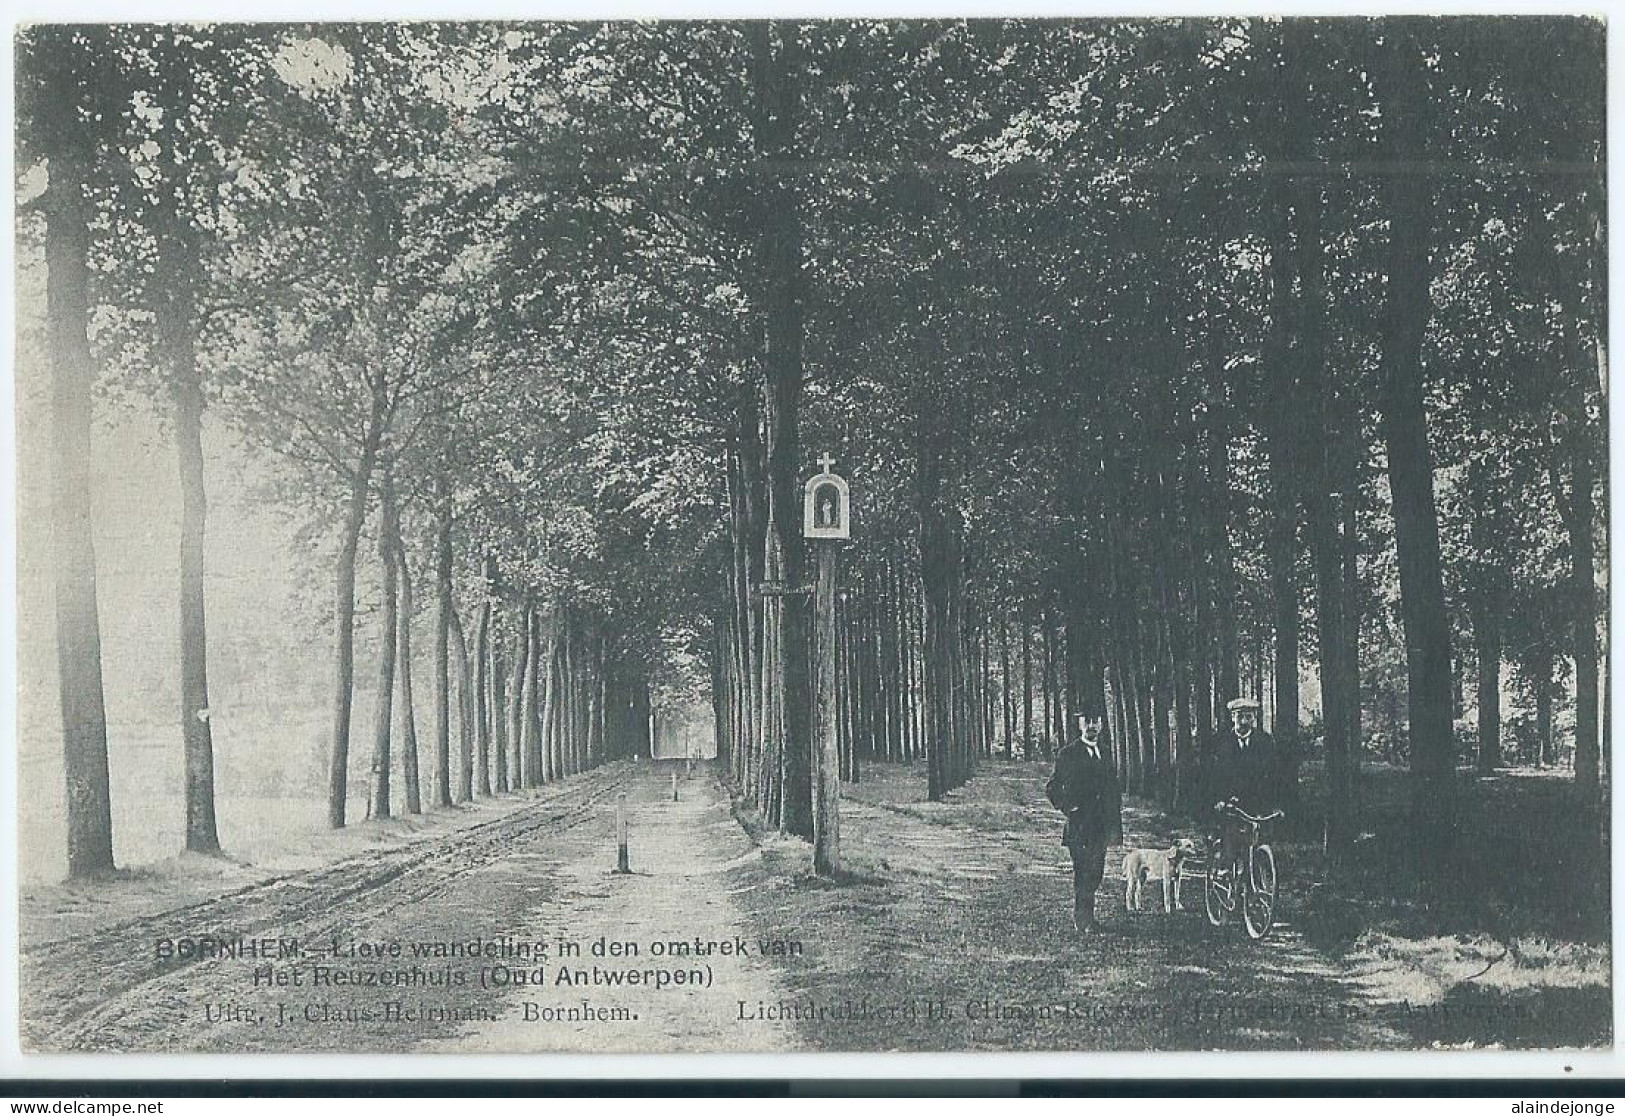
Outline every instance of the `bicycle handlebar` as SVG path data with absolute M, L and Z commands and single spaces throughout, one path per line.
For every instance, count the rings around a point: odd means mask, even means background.
M 1285 812 L 1278 808 L 1263 816 L 1254 816 L 1243 810 L 1233 802 L 1219 803 L 1219 810 L 1255 825 L 1259 825 L 1283 818 Z

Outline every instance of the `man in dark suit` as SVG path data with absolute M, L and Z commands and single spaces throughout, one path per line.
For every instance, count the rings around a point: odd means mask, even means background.
M 1045 791 L 1050 801 L 1067 816 L 1061 840 L 1072 858 L 1074 881 L 1074 925 L 1079 932 L 1087 934 L 1095 931 L 1095 895 L 1104 876 L 1104 860 L 1108 846 L 1122 842 L 1121 789 L 1115 768 L 1101 740 L 1102 720 L 1079 714 L 1077 718 L 1079 740 L 1062 749 Z
M 1215 805 L 1232 800 L 1243 810 L 1256 817 L 1282 806 L 1281 759 L 1275 740 L 1258 727 L 1260 705 L 1253 698 L 1241 697 L 1227 703 L 1232 722 L 1229 731 L 1221 731 L 1217 744 L 1214 776 L 1210 783 L 1210 795 Z M 1233 863 L 1245 856 L 1251 828 L 1235 819 L 1220 815 L 1218 821 L 1226 858 Z

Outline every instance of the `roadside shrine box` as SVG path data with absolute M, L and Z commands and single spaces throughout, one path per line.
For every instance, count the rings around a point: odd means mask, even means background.
M 850 509 L 848 485 L 844 479 L 830 471 L 834 459 L 827 453 L 818 458 L 823 471 L 809 479 L 804 488 L 804 516 L 803 533 L 805 538 L 843 540 L 850 538 Z

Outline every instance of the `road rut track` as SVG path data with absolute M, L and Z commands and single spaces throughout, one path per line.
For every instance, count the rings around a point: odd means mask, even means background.
M 153 944 L 156 939 L 198 935 L 295 938 L 302 942 L 326 941 L 330 936 L 436 894 L 464 874 L 488 863 L 497 846 L 512 846 L 542 832 L 567 829 L 589 818 L 623 783 L 628 760 L 589 771 L 555 787 L 557 792 L 454 834 L 352 856 L 324 868 L 276 877 L 210 900 L 136 918 L 101 930 L 28 948 L 21 954 L 22 1036 L 25 1049 L 53 1050 L 118 1049 L 114 1024 L 128 1012 L 146 1005 L 158 982 L 183 970 L 198 971 L 200 984 L 219 978 L 220 958 L 158 959 Z

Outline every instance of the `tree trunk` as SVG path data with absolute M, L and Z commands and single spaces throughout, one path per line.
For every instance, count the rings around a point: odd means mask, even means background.
M 1575 782 L 1585 806 L 1595 808 L 1600 801 L 1600 721 L 1599 698 L 1600 665 L 1596 630 L 1599 611 L 1595 569 L 1594 478 L 1590 449 L 1584 432 L 1586 421 L 1583 407 L 1573 407 L 1566 417 L 1569 430 L 1562 445 L 1571 471 L 1570 491 L 1565 494 L 1555 467 L 1551 481 L 1570 542 L 1569 586 L 1572 598 L 1572 652 L 1575 664 Z
M 1587 814 L 1585 829 L 1595 879 L 1607 878 L 1608 866 L 1604 843 L 1609 821 L 1601 778 L 1609 741 L 1609 721 L 1599 653 L 1598 622 L 1608 617 L 1612 574 L 1607 568 L 1607 537 L 1601 539 L 1607 591 L 1599 593 L 1596 563 L 1598 558 L 1597 469 L 1602 466 L 1603 529 L 1608 527 L 1609 380 L 1606 353 L 1608 333 L 1608 255 L 1605 148 L 1603 138 L 1589 127 L 1585 113 L 1554 122 L 1550 143 L 1556 158 L 1584 172 L 1565 178 L 1559 207 L 1579 217 L 1589 241 L 1555 267 L 1563 281 L 1555 288 L 1562 305 L 1566 366 L 1559 396 L 1560 447 L 1570 469 L 1571 490 L 1566 500 L 1558 484 L 1556 495 L 1570 540 L 1570 610 L 1575 668 L 1575 734 L 1574 777 L 1582 808 Z M 1568 52 L 1576 60 L 1602 62 L 1602 37 L 1586 35 L 1580 49 Z
M 1553 765 L 1554 759 L 1552 658 L 1549 652 L 1538 653 L 1533 674 L 1536 710 L 1537 766 L 1543 768 Z
M 1109 690 L 1109 703 L 1107 710 L 1110 717 L 1110 741 L 1112 746 L 1114 762 L 1119 771 L 1126 774 L 1127 768 L 1127 758 L 1126 743 L 1129 738 L 1128 721 L 1120 656 L 1115 651 L 1110 653 L 1106 669 L 1106 684 Z
M 530 662 L 531 645 L 529 627 L 531 616 L 530 609 L 526 606 L 517 611 L 517 624 L 513 625 L 513 660 L 505 704 L 499 709 L 493 711 L 492 716 L 503 718 L 512 755 L 511 771 L 513 789 L 534 785 L 523 740 L 523 705 L 527 674 L 534 670 Z
M 837 542 L 819 542 L 816 557 L 814 688 L 814 777 L 813 781 L 814 815 L 813 864 L 815 874 L 828 878 L 840 873 L 839 761 L 837 733 L 837 664 L 838 660 L 836 610 Z
M 401 541 L 397 536 L 396 549 L 399 571 L 400 609 L 397 628 L 398 634 L 397 669 L 400 691 L 399 695 L 404 786 L 409 814 L 422 814 L 422 804 L 411 664 L 411 623 L 413 604 L 410 569 Z
M 503 721 L 501 705 L 492 701 L 491 689 L 493 665 L 489 651 L 495 638 L 493 605 L 488 590 L 482 597 L 473 640 L 472 693 L 474 705 L 473 734 L 459 739 L 458 800 L 464 802 L 472 801 L 474 756 L 484 740 L 489 740 L 494 725 Z
M 1353 501 L 1348 478 L 1339 475 L 1336 431 L 1345 419 L 1338 410 L 1341 400 L 1322 346 L 1322 266 L 1319 217 L 1321 202 L 1319 182 L 1311 182 L 1297 191 L 1299 277 L 1301 294 L 1299 309 L 1300 364 L 1304 371 L 1304 397 L 1307 437 L 1303 457 L 1303 501 L 1314 572 L 1327 783 L 1324 841 L 1330 861 L 1339 863 L 1353 846 L 1356 804 L 1355 747 L 1351 726 L 1357 716 L 1357 699 L 1351 685 L 1358 680 L 1347 660 L 1350 648 L 1344 564 L 1345 542 L 1342 533 L 1342 501 Z
M 379 554 L 383 567 L 378 679 L 376 693 L 374 748 L 372 767 L 371 814 L 374 818 L 385 819 L 391 817 L 391 735 L 397 647 L 397 601 L 398 591 L 395 540 L 398 531 L 390 462 L 386 453 L 380 456 L 380 507 Z
M 1455 819 L 1455 744 L 1452 731 L 1450 622 L 1445 604 L 1421 351 L 1430 310 L 1429 265 L 1433 179 L 1429 174 L 1392 172 L 1385 186 L 1390 221 L 1388 280 L 1382 332 L 1382 423 L 1391 493 L 1407 657 L 1416 844 L 1437 881 L 1449 878 Z M 1386 80 L 1382 133 L 1390 167 L 1425 166 L 1428 153 L 1417 145 L 1422 135 L 1415 122 L 1425 117 L 1425 61 L 1405 25 L 1392 23 L 1396 33 L 1386 36 Z
M 648 676 L 640 677 L 637 691 L 635 707 L 638 727 L 640 755 L 645 758 L 652 758 L 654 745 L 653 730 L 652 697 Z
M 517 744 L 518 760 L 518 784 L 529 789 L 540 785 L 552 774 L 544 772 L 542 763 L 543 751 L 538 736 L 542 722 L 538 709 L 537 671 L 547 668 L 538 662 L 538 612 L 527 603 L 521 610 L 516 638 L 518 642 L 511 698 L 510 734 Z
M 1169 673 L 1174 728 L 1169 799 L 1169 810 L 1189 812 L 1191 783 L 1196 767 L 1192 705 L 1191 668 L 1187 651 L 1191 645 L 1177 587 L 1170 580 L 1184 581 L 1188 575 L 1187 570 L 1176 570 L 1176 579 L 1163 575 L 1163 636 L 1165 643 L 1164 667 Z M 1183 547 L 1175 541 L 1170 548 L 1177 562 L 1184 563 Z
M 547 668 L 542 651 L 541 627 L 542 621 L 540 612 L 534 608 L 527 608 L 528 618 L 527 668 L 525 673 L 521 706 L 522 725 L 521 734 L 521 747 L 524 757 L 523 764 L 527 773 L 526 786 L 538 787 L 546 780 L 545 746 L 543 716 L 544 688 L 539 678 L 539 672 Z M 560 777 L 572 773 L 567 767 L 558 773 Z
M 733 767 L 735 759 L 734 743 L 730 723 L 733 714 L 731 686 L 728 673 L 731 656 L 727 631 L 729 625 L 724 613 L 714 611 L 711 616 L 711 637 L 709 682 L 711 696 L 713 731 L 717 747 L 717 770 L 725 774 L 733 786 L 738 787 L 737 773 Z M 612 669 L 605 676 L 606 738 L 611 758 L 618 757 L 619 731 L 617 702 L 620 698 Z
M 1292 184 L 1282 175 L 1272 175 L 1268 183 L 1267 225 L 1270 253 L 1270 327 L 1267 339 L 1268 389 L 1259 400 L 1270 484 L 1265 546 L 1275 639 L 1273 669 L 1272 729 L 1293 786 L 1301 759 L 1299 681 L 1300 588 L 1297 575 L 1298 531 L 1301 495 L 1298 480 L 1300 470 L 1299 433 L 1292 421 L 1303 408 L 1292 346 L 1296 262 L 1291 237 Z M 1292 74 L 1294 49 L 1282 41 L 1293 29 L 1285 23 L 1272 39 L 1279 52 L 1273 64 L 1273 155 L 1290 165 L 1294 146 L 1305 147 L 1311 123 L 1303 118 L 1302 92 Z M 1220 686 L 1219 703 L 1236 696 Z
M 834 691 L 836 707 L 834 717 L 836 732 L 839 781 L 851 782 L 851 761 L 855 745 L 853 728 L 858 698 L 856 691 L 851 632 L 852 617 L 847 602 L 837 599 L 834 605 L 835 654 L 836 662 Z M 818 655 L 817 631 L 820 621 L 815 612 L 814 625 L 814 752 L 815 758 L 814 795 L 815 833 L 817 829 L 819 806 L 817 799 L 818 781 L 816 766 L 819 741 Z
M 888 666 L 885 656 L 885 611 L 878 571 L 871 567 L 867 579 L 867 648 L 871 678 L 869 743 L 866 758 L 873 760 L 885 757 L 888 751 L 889 715 L 887 681 Z
M 1039 749 L 1047 760 L 1051 754 L 1051 737 L 1054 716 L 1053 709 L 1054 668 L 1050 627 L 1048 613 L 1041 613 L 1039 630 L 1043 637 L 1039 676 L 1041 724 L 1042 728 L 1039 737 Z
M 920 661 L 923 651 L 920 635 L 923 606 L 906 566 L 898 565 L 896 579 L 899 622 L 899 644 L 901 656 L 902 690 L 903 760 L 911 763 L 920 755 L 922 738 L 923 680 Z
M 758 663 L 755 653 L 754 618 L 751 589 L 758 577 L 751 558 L 761 532 L 757 528 L 752 488 L 746 477 L 755 470 L 746 460 L 746 454 L 757 455 L 757 421 L 754 392 L 740 391 L 731 436 L 728 476 L 731 558 L 731 620 L 729 632 L 732 663 L 731 680 L 737 691 L 733 705 L 734 758 L 735 785 L 753 803 L 759 805 L 757 779 L 761 757 L 754 695 Z
M 444 478 L 437 481 L 435 570 L 436 580 L 436 606 L 433 653 L 433 698 L 435 713 L 435 804 L 448 808 L 451 804 L 450 777 L 450 726 L 451 722 L 449 656 L 450 622 L 453 606 L 451 525 L 450 503 Z
M 1125 754 L 1124 772 L 1127 787 L 1134 794 L 1142 795 L 1146 794 L 1144 756 L 1145 720 L 1141 680 L 1131 639 L 1125 635 L 1123 648 L 1125 717 L 1127 729 L 1124 742 Z
M 606 694 L 607 678 L 604 668 L 604 644 L 601 636 L 595 645 L 590 705 L 591 723 L 589 738 L 589 766 L 597 766 L 606 760 L 605 748 L 606 742 Z
M 1477 660 L 1477 713 L 1478 745 L 1477 768 L 1482 775 L 1492 774 L 1501 764 L 1501 711 L 1500 696 L 1502 645 L 1500 606 L 1492 590 L 1482 589 L 1471 595 L 1471 615 Z
M 564 641 L 567 637 L 567 617 L 564 609 L 555 607 L 544 652 L 539 633 L 533 649 L 538 655 L 534 669 L 545 673 L 538 680 L 543 695 L 544 733 L 542 763 L 545 778 L 550 781 L 564 778 L 568 773 L 569 724 L 567 713 L 567 681 L 564 671 Z
M 1008 618 L 1002 618 L 1000 624 L 1001 684 L 1001 694 L 1004 740 L 1004 759 L 1012 759 L 1015 733 L 1015 707 L 1012 688 L 1012 662 Z
M 56 634 L 67 807 L 67 857 L 70 878 L 103 876 L 114 869 L 106 717 L 102 674 L 93 531 L 94 507 L 90 483 L 93 367 L 88 335 L 89 321 L 87 255 L 89 248 L 88 203 L 83 192 L 90 170 L 78 136 L 51 149 L 47 206 L 47 315 L 52 374 L 51 469 L 53 570 L 55 577 Z M 76 104 L 78 89 L 61 89 L 63 106 Z M 64 62 L 63 80 L 72 82 L 72 72 Z
M 1272 731 L 1294 778 L 1301 759 L 1299 707 L 1299 590 L 1297 570 L 1297 508 L 1290 473 L 1294 469 L 1288 449 L 1271 441 L 1268 457 L 1271 480 L 1270 528 L 1266 538 L 1266 561 L 1271 596 L 1274 636 L 1272 710 L 1273 716 Z M 1236 695 L 1224 690 L 1222 680 L 1215 702 L 1221 706 Z
M 582 643 L 583 631 L 572 619 L 562 644 L 565 660 L 563 693 L 570 722 L 567 775 L 579 774 L 584 768 L 586 735 L 585 680 L 585 667 Z
M 161 256 L 170 297 L 160 301 L 157 328 L 168 364 L 181 499 L 180 578 L 180 640 L 181 726 L 184 752 L 185 844 L 189 851 L 210 854 L 220 853 L 216 817 L 212 728 L 208 681 L 204 572 L 207 505 L 201 432 L 204 401 L 195 347 L 197 323 L 196 286 L 198 275 L 195 236 L 185 217 L 177 216 L 169 235 L 163 237 Z
M 1329 858 L 1336 864 L 1352 849 L 1355 813 L 1354 740 L 1349 737 L 1350 711 L 1349 673 L 1346 664 L 1346 615 L 1340 534 L 1333 520 L 1331 492 L 1306 494 L 1312 555 L 1314 562 L 1327 781 L 1325 842 Z
M 1054 736 L 1056 750 L 1066 747 L 1070 738 L 1074 710 L 1071 703 L 1071 668 L 1069 663 L 1065 624 L 1059 613 L 1051 611 L 1052 625 L 1048 633 L 1054 644 L 1055 684 Z
M 1208 451 L 1208 491 L 1213 504 L 1208 510 L 1209 545 L 1215 565 L 1214 602 L 1218 631 L 1217 705 L 1223 706 L 1239 694 L 1239 657 L 1236 600 L 1236 573 L 1229 533 L 1229 507 L 1232 496 L 1229 462 L 1229 435 L 1223 417 L 1219 416 L 1210 435 Z M 1294 610 L 1296 606 L 1296 586 L 1289 577 L 1283 590 L 1292 594 Z M 1272 515 L 1277 509 L 1271 504 Z M 1272 529 L 1279 529 L 1272 521 Z M 1294 629 L 1294 655 L 1296 633 Z
M 475 672 L 471 663 L 470 648 L 457 612 L 454 608 L 449 614 L 451 638 L 454 645 L 454 660 L 458 698 L 459 746 L 460 755 L 466 756 L 472 754 L 474 736 L 477 732 L 479 687 L 475 684 Z
M 805 578 L 804 547 L 799 525 L 799 422 L 803 383 L 803 324 L 802 231 L 795 175 L 787 169 L 797 157 L 800 108 L 799 74 L 799 28 L 793 23 L 762 21 L 747 25 L 753 48 L 753 82 L 757 151 L 765 169 L 759 171 L 762 279 L 765 290 L 764 416 L 765 420 L 769 531 L 776 533 L 781 580 L 800 586 Z M 809 685 L 811 677 L 805 602 L 783 597 L 772 614 L 776 623 L 777 669 L 768 680 L 780 705 L 781 829 L 809 839 L 813 837 Z
M 876 618 L 876 650 L 879 679 L 880 731 L 877 743 L 877 756 L 893 762 L 898 758 L 900 726 L 900 695 L 901 677 L 898 669 L 897 626 L 888 561 L 882 558 L 877 564 L 875 572 L 876 598 L 874 603 Z
M 1214 763 L 1212 754 L 1227 704 L 1239 693 L 1239 654 L 1237 640 L 1236 574 L 1229 530 L 1231 492 L 1230 465 L 1230 412 L 1216 407 L 1211 416 L 1203 464 L 1192 468 L 1194 483 L 1202 498 L 1192 504 L 1205 528 L 1201 543 L 1205 561 L 1198 564 L 1198 577 L 1206 565 L 1209 591 L 1197 593 L 1195 623 L 1203 658 L 1193 666 L 1197 767 L 1205 771 Z M 1275 548 L 1281 544 L 1277 515 L 1291 516 L 1290 494 L 1273 490 L 1278 475 L 1270 458 L 1271 498 L 1267 508 L 1265 558 L 1270 591 L 1291 594 L 1295 620 L 1296 589 L 1287 570 L 1287 584 L 1276 585 Z M 1215 351 L 1212 363 L 1216 373 L 1221 368 L 1222 354 Z M 1270 723 L 1281 742 L 1279 716 Z M 1286 507 L 1280 506 L 1276 496 L 1287 501 Z
M 573 619 L 567 611 L 561 610 L 563 614 L 555 644 L 556 672 L 557 679 L 555 693 L 559 713 L 558 722 L 560 729 L 560 778 L 567 777 L 575 773 L 575 752 L 577 740 L 576 690 L 573 650 L 575 637 Z
M 993 752 L 993 741 L 996 736 L 994 702 L 992 689 L 991 656 L 992 635 L 990 629 L 990 620 L 985 611 L 979 621 L 977 643 L 979 667 L 977 678 L 979 741 L 977 755 L 983 759 L 990 759 Z
M 1570 542 L 1569 586 L 1572 602 L 1572 650 L 1575 666 L 1575 735 L 1574 778 L 1584 808 L 1594 811 L 1601 805 L 1601 723 L 1599 693 L 1600 673 L 1597 620 L 1601 612 L 1596 575 L 1596 538 L 1594 434 L 1587 401 L 1593 395 L 1586 386 L 1570 387 L 1561 394 L 1563 437 L 1555 450 L 1569 465 L 1570 483 L 1567 493 L 1561 484 L 1560 465 L 1551 464 L 1551 480 L 1554 496 Z M 1572 363 L 1583 368 L 1594 355 L 1572 316 L 1565 330 L 1567 356 Z M 1578 290 L 1570 299 L 1579 304 Z
M 480 690 L 489 706 L 489 712 L 481 721 L 484 742 L 478 746 L 487 748 L 490 754 L 488 765 L 494 769 L 495 793 L 506 793 L 517 785 L 517 768 L 509 765 L 510 748 L 505 711 L 508 699 L 502 637 L 496 625 L 495 605 L 490 603 L 496 579 L 496 561 L 488 557 L 485 568 L 486 606 L 492 609 L 491 630 L 485 655 L 486 684 Z
M 943 496 L 944 453 L 939 432 L 923 414 L 919 417 L 918 470 L 919 573 L 924 599 L 924 642 L 922 654 L 928 798 L 936 802 L 955 785 L 954 751 L 958 748 L 959 723 L 955 675 L 960 652 L 955 605 L 960 577 L 961 548 L 957 513 Z
M 734 537 L 734 585 L 736 661 L 739 696 L 738 733 L 743 746 L 740 766 L 743 791 L 749 801 L 767 817 L 767 787 L 777 776 L 776 767 L 769 771 L 765 755 L 763 700 L 765 673 L 765 599 L 755 595 L 752 588 L 765 578 L 766 539 L 763 447 L 761 443 L 759 399 L 756 384 L 747 382 L 736 394 L 733 471 L 729 493 Z M 628 688 L 629 701 L 636 698 L 636 685 Z
M 1023 617 L 1021 621 L 1022 649 L 1023 712 L 1022 717 L 1023 747 L 1023 759 L 1031 758 L 1033 753 L 1032 723 L 1033 705 L 1032 636 L 1031 625 Z
M 369 486 L 381 436 L 382 396 L 375 390 L 367 432 L 356 469 L 350 478 L 350 493 L 343 523 L 336 575 L 334 628 L 335 634 L 333 717 L 330 755 L 328 814 L 330 827 L 341 828 L 345 825 L 348 790 L 348 761 L 353 701 L 355 581 L 360 534 L 365 521 Z
M 760 729 L 763 741 L 763 783 L 760 794 L 765 819 L 769 825 L 787 832 L 784 811 L 786 767 L 784 739 L 786 728 L 785 692 L 787 683 L 784 656 L 787 626 L 783 618 L 785 597 L 771 595 L 764 598 Z M 780 538 L 770 509 L 766 543 L 765 580 L 780 585 L 785 581 Z
M 1344 639 L 1341 651 L 1341 667 L 1344 673 L 1345 702 L 1348 721 L 1346 736 L 1350 743 L 1350 776 L 1356 795 L 1355 809 L 1357 813 L 1360 769 L 1363 752 L 1364 728 L 1362 709 L 1361 660 L 1361 635 L 1365 595 L 1359 567 L 1361 494 L 1359 482 L 1359 455 L 1364 451 L 1355 438 L 1346 435 L 1344 441 L 1343 481 L 1346 493 L 1342 530 L 1342 570 L 1344 617 Z M 1295 801 L 1297 787 L 1290 789 Z
M 878 612 L 872 577 L 866 572 L 860 579 L 859 636 L 858 653 L 862 679 L 862 698 L 858 737 L 853 755 L 852 781 L 859 782 L 861 761 L 873 760 L 880 753 L 884 729 L 881 683 L 881 666 L 878 656 Z
M 1193 589 L 1193 654 L 1188 661 L 1190 690 L 1192 747 L 1192 790 L 1212 769 L 1216 740 L 1215 679 L 1222 685 L 1223 641 L 1219 630 L 1230 628 L 1234 621 L 1233 580 L 1228 593 L 1218 566 L 1229 561 L 1228 512 L 1224 495 L 1228 470 L 1228 438 L 1222 416 L 1216 416 L 1208 431 L 1207 452 L 1189 466 L 1187 501 L 1194 519 L 1200 524 L 1189 573 Z

